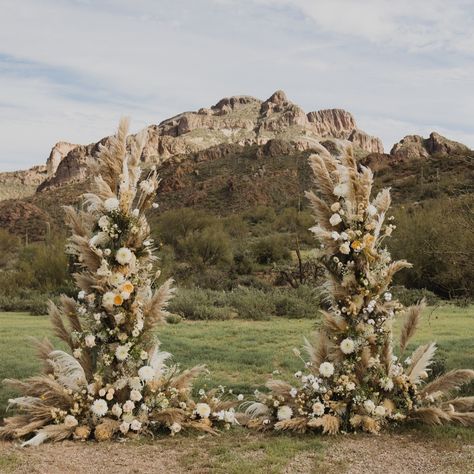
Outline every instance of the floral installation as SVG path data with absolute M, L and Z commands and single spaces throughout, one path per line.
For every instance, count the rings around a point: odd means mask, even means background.
M 371 201 L 373 175 L 369 168 L 358 165 L 350 149 L 339 159 L 327 153 L 310 156 L 316 192 L 306 192 L 317 224 L 310 229 L 321 244 L 320 259 L 326 269 L 328 310 L 323 312 L 322 326 L 311 342 L 305 339 L 306 360 L 296 348 L 294 353 L 303 361 L 303 369 L 297 372 L 293 383 L 272 379 L 267 382 L 268 393 L 256 393 L 256 401 L 247 406 L 248 426 L 261 430 L 276 429 L 302 432 L 317 430 L 330 434 L 360 430 L 377 434 L 387 423 L 405 420 L 417 420 L 430 424 L 453 422 L 474 426 L 474 397 L 452 398 L 452 394 L 463 384 L 474 378 L 474 370 L 453 370 L 430 382 L 425 383 L 436 348 L 434 343 L 422 345 L 409 356 L 404 355 L 409 340 L 415 332 L 425 305 L 423 301 L 406 309 L 391 296 L 390 284 L 395 273 L 412 265 L 405 261 L 393 261 L 383 242 L 394 231 L 393 217 L 385 218 L 391 202 L 389 190 L 384 189 Z M 405 317 L 399 343 L 399 356 L 394 355 L 392 323 L 396 317 Z
M 139 164 L 145 137 L 143 133 L 127 143 L 128 124 L 124 119 L 109 146 L 102 148 L 97 162 L 91 164 L 94 177 L 91 192 L 84 195 L 83 209 L 65 208 L 67 222 L 72 232 L 66 250 L 74 259 L 77 269 L 74 278 L 79 291 L 76 300 L 62 295 L 60 308 L 50 301 L 49 312 L 56 335 L 66 343 L 71 353 L 55 349 L 47 339 L 38 342 L 38 353 L 44 364 L 43 373 L 25 380 L 6 380 L 8 384 L 22 392 L 22 396 L 8 402 L 18 413 L 6 419 L 0 430 L 0 438 L 30 438 L 23 445 L 37 445 L 46 440 L 56 441 L 69 438 L 84 440 L 91 438 L 101 441 L 140 434 L 153 434 L 164 430 L 172 435 L 189 428 L 215 434 L 218 427 L 228 427 L 236 422 L 234 408 L 239 398 L 222 387 L 209 391 L 200 390 L 198 401 L 191 397 L 192 383 L 205 369 L 204 365 L 181 371 L 177 365 L 166 363 L 172 355 L 162 351 L 154 334 L 154 327 L 167 317 L 166 306 L 173 293 L 172 280 L 167 281 L 153 292 L 152 287 L 159 274 L 154 269 L 153 241 L 150 237 L 150 229 L 144 213 L 149 208 L 158 206 L 154 202 L 158 181 L 156 170 L 151 170 L 142 180 Z

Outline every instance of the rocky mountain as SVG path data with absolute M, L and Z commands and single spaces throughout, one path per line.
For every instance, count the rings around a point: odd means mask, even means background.
M 276 91 L 271 97 L 264 101 L 248 96 L 235 96 L 223 99 L 209 108 L 202 108 L 195 112 L 186 112 L 165 120 L 159 124 L 147 127 L 147 140 L 142 158 L 148 165 L 162 163 L 171 157 L 193 153 L 223 144 L 233 144 L 241 146 L 266 144 L 269 140 L 276 139 L 290 143 L 296 150 L 318 149 L 322 141 L 332 141 L 333 146 L 338 148 L 350 143 L 365 153 L 383 153 L 383 146 L 381 140 L 369 135 L 358 128 L 354 118 L 349 112 L 339 109 L 329 109 L 306 113 L 297 105 L 288 100 L 283 91 Z M 4 191 L 3 197 L 20 197 L 32 194 L 33 188 L 24 188 L 21 181 L 25 175 L 34 176 L 35 184 L 40 191 L 62 185 L 66 183 L 83 181 L 87 176 L 87 160 L 97 155 L 100 144 L 107 144 L 108 136 L 98 142 L 87 145 L 78 145 L 60 141 L 52 149 L 46 164 L 46 169 L 17 172 L 17 183 L 23 193 L 13 196 Z M 4 173 L 0 173 L 0 187 L 6 178 Z

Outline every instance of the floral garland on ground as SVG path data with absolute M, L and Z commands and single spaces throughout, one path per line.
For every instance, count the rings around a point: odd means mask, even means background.
M 75 260 L 78 270 L 74 275 L 79 292 L 76 300 L 62 295 L 60 308 L 50 302 L 49 312 L 57 336 L 67 344 L 72 354 L 55 349 L 47 339 L 38 343 L 39 354 L 44 363 L 43 374 L 24 380 L 7 380 L 9 385 L 20 390 L 23 396 L 10 400 L 8 404 L 20 413 L 8 418 L 0 429 L 0 438 L 25 438 L 37 433 L 23 445 L 37 445 L 48 439 L 53 441 L 71 438 L 83 440 L 93 438 L 99 441 L 135 434 L 152 434 L 166 429 L 173 435 L 186 427 L 212 433 L 217 429 L 236 423 L 234 409 L 237 399 L 222 387 L 206 392 L 201 389 L 197 403 L 191 397 L 192 381 L 206 369 L 202 365 L 181 372 L 176 365 L 166 365 L 171 354 L 161 351 L 153 332 L 155 325 L 167 316 L 165 308 L 173 292 L 170 279 L 154 292 L 152 286 L 159 273 L 153 273 L 154 262 L 153 243 L 144 213 L 153 203 L 158 185 L 157 172 L 153 170 L 141 181 L 139 164 L 145 136 L 140 134 L 127 145 L 127 122 L 122 120 L 117 134 L 101 152 L 93 171 L 94 179 L 91 193 L 85 194 L 84 210 L 77 211 L 71 207 L 65 207 L 67 222 L 72 231 L 66 250 Z
M 317 224 L 311 229 L 321 244 L 320 258 L 326 269 L 329 310 L 323 312 L 324 318 L 321 330 L 314 334 L 314 343 L 306 340 L 305 348 L 310 360 L 303 359 L 299 350 L 293 351 L 304 362 L 304 370 L 295 373 L 296 381 L 292 384 L 278 380 L 270 380 L 267 384 L 270 394 L 257 393 L 257 400 L 247 408 L 248 426 L 261 430 L 273 429 L 298 431 L 317 430 L 330 434 L 361 430 L 375 434 L 387 423 L 410 419 L 432 424 L 439 424 L 453 421 L 474 427 L 474 397 L 448 399 L 449 395 L 474 377 L 474 370 L 454 370 L 429 383 L 425 383 L 436 346 L 432 343 L 421 346 L 409 358 L 403 355 L 409 340 L 416 330 L 425 302 L 406 308 L 392 298 L 389 286 L 396 271 L 412 266 L 405 261 L 392 261 L 389 253 L 382 244 L 395 228 L 390 217 L 385 225 L 385 217 L 391 203 L 389 189 L 384 189 L 371 201 L 373 175 L 369 168 L 358 166 L 350 150 L 340 160 L 328 154 L 311 155 L 310 162 L 318 195 L 308 191 L 307 197 L 312 206 Z M 393 355 L 392 324 L 394 317 L 405 315 L 400 341 L 400 356 Z

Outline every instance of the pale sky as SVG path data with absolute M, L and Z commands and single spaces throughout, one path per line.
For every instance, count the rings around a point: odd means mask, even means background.
M 86 144 L 113 133 L 121 116 L 131 116 L 134 131 L 184 111 L 210 106 L 223 97 L 244 94 L 266 99 L 277 89 L 283 89 L 289 98 L 307 112 L 324 108 L 343 108 L 353 113 L 360 128 L 383 139 L 386 151 L 406 134 L 427 135 L 433 130 L 474 148 L 474 0 L 109 0 L 0 0 L 0 171 L 21 169 L 44 163 L 54 143 L 61 140 Z

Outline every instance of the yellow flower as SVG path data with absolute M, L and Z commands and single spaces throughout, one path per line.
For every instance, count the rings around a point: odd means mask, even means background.
M 129 281 L 127 281 L 122 285 L 121 290 L 123 292 L 125 292 L 130 294 L 133 292 L 134 288 L 133 284 Z
M 351 247 L 356 251 L 360 251 L 363 247 L 363 244 L 358 240 L 356 240 L 351 243 Z
M 118 306 L 122 304 L 123 303 L 123 299 L 121 295 L 120 294 L 116 294 L 114 297 L 114 305 Z

